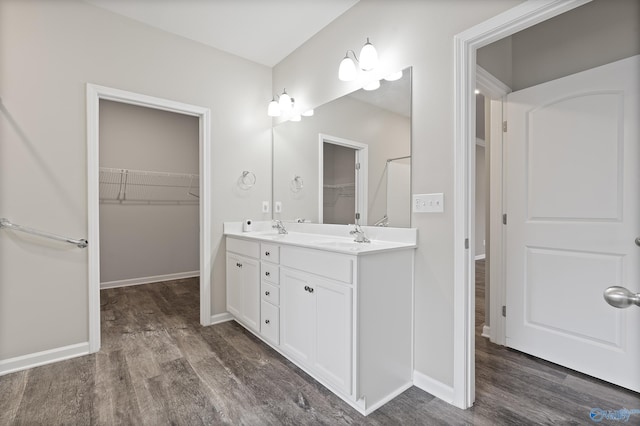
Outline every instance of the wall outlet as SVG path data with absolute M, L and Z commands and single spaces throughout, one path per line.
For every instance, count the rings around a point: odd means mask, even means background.
M 270 210 L 269 201 L 263 201 L 262 204 L 262 213 L 269 213 Z
M 443 193 L 435 193 L 433 194 L 414 194 L 412 204 L 413 208 L 413 212 L 417 213 L 426 212 L 444 212 L 444 198 Z
M 282 202 L 280 201 L 276 201 L 274 205 L 274 212 L 277 213 L 281 213 L 282 211 Z

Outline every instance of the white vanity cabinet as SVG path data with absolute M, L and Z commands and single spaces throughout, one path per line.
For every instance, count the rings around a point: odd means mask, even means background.
M 242 324 L 255 331 L 260 331 L 260 285 L 258 253 L 260 243 L 236 239 L 227 239 L 226 271 L 227 275 L 227 310 Z
M 360 412 L 366 415 L 412 386 L 413 360 L 413 245 L 380 245 L 378 250 L 375 245 L 333 250 L 318 246 L 309 247 L 292 242 L 296 236 L 286 235 L 277 242 L 235 235 L 227 237 L 227 296 L 228 310 L 237 320 Z M 247 261 L 252 267 L 243 270 Z M 260 307 L 257 315 L 254 306 Z M 235 262 L 243 264 L 239 269 Z
M 281 307 L 281 350 L 313 371 L 320 377 L 346 394 L 351 394 L 352 328 L 352 288 L 348 285 L 311 274 L 283 267 L 281 271 L 282 300 Z

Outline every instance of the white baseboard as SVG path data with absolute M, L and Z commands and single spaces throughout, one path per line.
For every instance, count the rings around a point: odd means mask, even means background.
M 136 278 L 121 280 L 100 283 L 100 289 L 122 287 L 146 284 L 157 282 L 168 281 L 188 278 L 197 277 L 200 275 L 200 271 L 191 271 L 185 272 L 145 277 Z
M 211 316 L 209 325 L 213 325 L 229 321 L 234 319 L 232 315 L 230 313 L 226 312 L 225 313 L 217 314 Z
M 20 356 L 4 360 L 0 360 L 0 376 L 27 369 L 56 362 L 89 354 L 89 343 L 85 342 L 44 351 Z
M 486 338 L 490 338 L 490 326 L 484 325 L 483 326 L 482 332 L 481 336 Z
M 454 396 L 454 389 L 450 386 L 414 370 L 413 378 L 413 382 L 415 386 L 436 397 L 450 404 L 453 404 Z
M 482 260 L 486 258 L 486 254 L 480 254 L 482 255 L 477 255 L 475 256 L 475 260 Z

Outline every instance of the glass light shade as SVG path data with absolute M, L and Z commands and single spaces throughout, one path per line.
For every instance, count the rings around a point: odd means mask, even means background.
M 290 96 L 286 93 L 286 90 L 284 90 L 279 99 L 279 106 L 282 112 L 287 112 L 291 110 L 292 108 L 292 100 Z
M 364 90 L 368 91 L 372 91 L 378 89 L 380 86 L 380 82 L 379 80 L 375 80 L 365 84 L 363 87 Z
M 315 110 L 312 109 L 308 110 L 302 113 L 302 116 L 309 117 L 314 115 L 314 111 Z
M 281 114 L 281 109 L 279 103 L 274 99 L 269 103 L 268 108 L 268 116 L 275 117 L 280 116 Z
M 376 50 L 374 46 L 370 43 L 368 37 L 367 40 L 360 53 L 360 68 L 365 71 L 369 71 L 374 69 L 378 64 L 378 55 Z
M 338 76 L 341 81 L 352 81 L 356 79 L 357 75 L 357 71 L 356 66 L 353 60 L 346 55 L 341 62 L 339 68 L 339 74 Z
M 290 121 L 297 122 L 301 121 L 301 115 L 297 113 L 292 113 L 290 120 Z
M 400 71 L 393 73 L 389 75 L 384 78 L 387 81 L 396 81 L 402 78 L 403 74 L 403 72 L 401 69 Z

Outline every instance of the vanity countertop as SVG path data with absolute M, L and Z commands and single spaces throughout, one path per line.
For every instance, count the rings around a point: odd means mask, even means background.
M 340 225 L 329 225 L 285 223 L 288 234 L 279 234 L 277 230 L 271 228 L 271 222 L 254 223 L 254 230 L 247 232 L 242 232 L 242 224 L 238 222 L 224 223 L 224 234 L 231 237 L 282 245 L 288 245 L 322 250 L 352 255 L 364 255 L 396 250 L 412 249 L 417 247 L 417 229 L 407 229 L 371 227 L 362 227 L 370 241 L 369 243 L 359 243 L 354 241 L 353 237 L 349 236 L 349 232 L 354 226 Z

